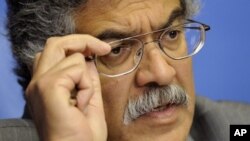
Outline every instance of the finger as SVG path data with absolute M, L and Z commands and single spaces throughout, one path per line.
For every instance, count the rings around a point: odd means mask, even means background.
M 100 115 L 104 115 L 103 103 L 101 91 L 100 81 L 98 73 L 94 63 L 93 62 L 91 63 L 87 63 L 87 65 L 89 69 L 89 73 L 91 77 L 91 81 L 93 86 L 93 95 L 90 100 L 89 102 L 88 111 L 88 117 L 97 117 L 95 116 L 102 114 Z
M 82 74 L 80 74 L 76 77 L 72 77 L 73 83 L 70 84 L 68 88 L 69 91 L 71 91 L 71 96 L 70 101 L 71 105 L 77 105 L 80 110 L 83 111 L 85 110 L 87 105 L 90 98 L 93 94 L 93 90 L 92 81 L 88 70 L 88 66 L 87 66 L 85 61 L 83 55 L 79 53 L 74 53 L 76 54 L 73 54 L 62 61 L 50 70 L 50 73 L 55 74 L 61 73 L 60 72 L 60 70 L 66 70 L 72 66 L 72 65 L 76 65 L 79 66 L 80 69 L 82 69 Z M 73 99 L 76 98 L 76 101 Z
M 68 55 L 72 54 L 73 53 L 78 52 L 82 53 L 86 55 L 92 54 L 103 55 L 107 53 L 111 50 L 110 46 L 106 43 L 98 39 L 88 35 L 68 35 L 68 36 L 53 38 L 48 39 L 43 52 L 41 56 L 41 60 L 39 64 L 39 68 L 36 70 L 40 70 L 36 73 L 41 74 L 45 72 L 50 68 L 59 62 Z
M 69 67 L 73 65 L 80 65 L 80 64 L 82 65 L 82 69 L 87 69 L 86 64 L 85 58 L 83 54 L 79 53 L 75 53 L 71 55 L 66 58 L 65 58 L 59 62 L 59 63 L 52 67 L 51 67 L 50 71 L 51 73 L 56 72 Z
M 51 68 L 46 74 L 46 75 L 53 76 L 54 79 L 61 78 L 62 78 L 61 82 L 66 80 L 63 80 L 65 76 L 61 75 L 64 71 L 64 70 L 68 70 L 71 67 L 75 65 L 75 66 L 79 66 L 80 69 L 82 69 L 82 74 L 78 74 L 80 75 L 77 77 L 72 77 L 72 83 L 70 83 L 64 84 L 64 87 L 68 89 L 71 93 L 71 95 L 66 97 L 71 99 L 70 100 L 71 105 L 78 105 L 79 108 L 82 112 L 85 109 L 91 96 L 93 92 L 92 84 L 90 76 L 88 73 L 88 71 L 85 60 L 84 59 L 84 55 L 80 53 L 75 53 L 64 59 L 60 62 Z M 79 102 L 76 101 L 75 98 L 78 99 Z
M 109 44 L 98 39 L 92 36 L 88 35 L 85 35 L 76 34 L 72 35 L 65 36 L 62 38 L 62 42 L 59 43 L 59 46 L 62 46 L 66 53 L 70 54 L 71 53 L 78 52 L 85 53 L 90 52 L 99 55 L 104 55 L 110 52 L 111 48 Z
M 92 69 L 92 68 L 94 64 L 93 62 L 88 62 L 87 61 L 86 66 L 88 69 L 86 73 L 87 76 L 90 76 L 88 77 L 90 81 L 91 82 L 89 82 L 92 87 L 90 88 L 86 88 L 86 84 L 85 83 L 87 82 L 81 81 L 78 86 L 81 90 L 78 91 L 77 96 L 77 104 L 79 109 L 81 109 L 81 111 L 85 114 L 86 114 L 88 109 L 87 108 L 89 104 L 90 99 L 92 102 L 93 100 L 91 100 L 93 96 L 93 94 L 94 96 L 96 92 L 100 93 L 100 91 L 96 91 L 96 89 L 100 89 L 100 85 L 92 85 L 95 84 L 95 83 L 92 78 L 97 76 L 98 78 L 98 74 L 97 71 Z M 93 103 L 95 103 L 94 101 Z M 93 65 L 90 65 L 91 64 Z M 96 72 L 93 72 L 94 71 Z M 94 75 L 96 76 L 93 76 Z M 98 81 L 99 83 L 99 80 Z
M 79 65 L 73 65 L 66 68 L 57 72 L 52 73 L 47 76 L 51 76 L 50 77 L 46 82 L 45 80 L 44 85 L 49 85 L 49 87 L 47 86 L 43 86 L 47 88 L 40 88 L 42 89 L 46 89 L 51 88 L 51 92 L 47 92 L 51 94 L 46 96 L 49 98 L 47 99 L 56 99 L 57 103 L 61 103 L 66 105 L 63 106 L 68 106 L 72 104 L 71 97 L 71 92 L 76 89 L 79 91 L 81 91 L 85 90 L 86 93 L 84 94 L 91 95 L 93 90 L 92 91 L 93 85 L 92 87 L 91 79 L 84 69 L 82 64 L 77 64 Z M 81 87 L 79 87 L 79 86 L 82 82 L 85 85 Z M 84 110 L 82 109 L 86 107 L 81 107 L 81 110 Z M 88 102 L 88 100 L 84 101 L 87 102 Z M 53 103 L 55 102 L 50 102 Z
M 93 101 L 94 100 L 97 100 L 94 102 L 97 102 L 98 106 L 103 109 L 102 106 L 103 108 L 103 103 L 101 91 L 101 88 L 99 75 L 95 65 L 93 62 L 89 62 L 88 64 L 87 62 L 87 67 L 89 68 L 89 72 L 91 77 L 91 80 L 94 90 L 95 93 Z
M 91 77 L 92 83 L 93 84 L 94 92 L 92 96 L 89 101 L 89 103 L 87 109 L 87 114 L 85 114 L 87 119 L 91 126 L 90 128 L 94 131 L 97 129 L 103 128 L 102 129 L 104 132 L 101 133 L 106 133 L 107 131 L 106 125 L 105 116 L 103 105 L 100 82 L 98 73 L 94 64 L 95 63 L 87 63 Z M 96 141 L 97 140 L 99 140 L 97 135 Z M 105 134 L 104 136 L 106 136 Z
M 74 84 L 77 85 L 77 91 L 74 91 L 76 96 L 76 101 L 75 101 L 71 99 L 70 101 L 72 105 L 73 105 L 77 104 L 78 108 L 83 112 L 85 112 L 86 108 L 89 103 L 89 101 L 93 94 L 93 88 L 94 90 L 93 84 L 97 83 L 99 84 L 94 86 L 99 88 L 97 89 L 100 89 L 99 80 L 97 71 L 93 62 L 90 64 L 92 64 L 91 66 L 88 62 L 87 65 L 84 59 L 84 55 L 79 53 L 75 53 L 66 58 L 50 70 L 50 73 L 58 73 L 58 71 L 62 70 L 74 64 L 77 65 L 81 65 L 81 66 L 83 70 L 83 74 L 80 76 L 77 77 L 82 79 L 79 82 Z M 69 88 L 71 91 L 72 86 Z M 95 77 L 95 79 L 91 78 L 94 77 Z M 100 93 L 100 90 L 97 91 Z M 99 101 L 103 102 L 101 100 L 101 99 Z M 94 70 L 92 69 L 91 68 L 94 68 Z M 95 82 L 92 81 L 94 80 Z
M 87 110 L 89 103 L 90 100 L 93 95 L 94 91 L 93 92 L 93 87 L 88 87 L 90 88 L 86 88 L 78 91 L 77 94 L 76 99 L 77 107 L 86 115 L 88 111 Z
M 88 75 L 89 76 L 90 76 L 91 81 L 90 83 L 92 84 L 92 88 L 86 89 L 86 87 L 84 83 L 86 83 L 86 82 L 78 84 L 81 89 L 77 94 L 77 101 L 78 107 L 83 111 L 86 115 L 89 111 L 90 110 L 86 108 L 88 107 L 89 109 L 91 106 L 93 106 L 98 109 L 103 109 L 103 107 L 101 95 L 101 90 L 98 74 L 95 66 L 93 62 L 86 62 L 87 66 L 88 70 L 87 69 Z M 90 103 L 90 107 L 89 105 Z
M 79 75 L 71 75 L 71 77 L 70 77 L 73 81 L 71 82 L 73 82 L 68 89 L 72 91 L 73 90 L 77 93 L 78 92 L 74 90 L 76 87 L 78 91 L 82 90 L 83 89 L 91 89 L 92 87 L 91 78 L 89 74 L 88 67 L 84 59 L 84 57 L 83 55 L 79 53 L 75 53 L 64 59 L 56 65 L 53 67 L 51 69 L 48 73 L 48 75 L 56 75 L 62 73 L 64 73 L 64 70 L 70 70 L 71 67 L 75 67 L 76 70 L 74 71 L 73 72 L 74 68 L 72 68 L 72 73 L 75 73 Z M 82 72 L 80 73 L 74 72 L 78 70 Z M 63 76 L 57 76 L 60 77 L 66 77 L 62 75 Z M 73 76 L 75 77 L 72 77 Z

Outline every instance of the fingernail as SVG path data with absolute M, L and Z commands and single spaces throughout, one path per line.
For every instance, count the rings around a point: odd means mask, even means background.
M 109 52 L 111 49 L 111 47 L 108 43 L 104 42 L 103 44 L 103 48 L 107 49 Z

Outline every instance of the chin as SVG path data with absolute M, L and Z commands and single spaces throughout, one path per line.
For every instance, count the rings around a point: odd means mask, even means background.
M 109 141 L 164 141 L 186 141 L 187 139 L 192 122 L 193 116 L 193 110 L 189 111 L 190 107 L 188 108 L 175 106 L 177 107 L 170 107 L 173 109 L 164 108 L 166 109 L 163 108 L 158 111 L 144 115 L 126 125 L 122 123 L 119 128 L 115 128 L 120 130 L 118 130 L 110 129 L 108 140 Z

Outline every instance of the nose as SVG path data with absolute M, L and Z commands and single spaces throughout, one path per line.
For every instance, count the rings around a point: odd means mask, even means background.
M 137 70 L 136 75 L 136 82 L 138 86 L 144 86 L 148 84 L 155 83 L 159 85 L 160 86 L 167 85 L 172 82 L 176 74 L 176 72 L 173 66 L 170 65 L 170 58 L 169 58 L 161 51 L 156 42 L 152 42 L 149 44 L 145 45 L 143 59 L 142 57 L 141 63 Z

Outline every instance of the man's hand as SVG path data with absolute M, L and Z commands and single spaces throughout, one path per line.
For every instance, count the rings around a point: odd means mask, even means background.
M 110 51 L 110 46 L 107 44 L 95 38 L 88 35 L 70 35 L 62 37 L 52 37 L 47 40 L 44 50 L 36 55 L 35 61 L 33 67 L 33 77 L 26 91 L 26 95 L 31 113 L 39 132 L 41 139 L 45 141 L 106 141 L 107 137 L 107 129 L 104 112 L 101 91 L 100 83 L 97 71 L 93 62 L 89 62 L 85 61 L 85 57 L 92 54 L 103 55 Z

